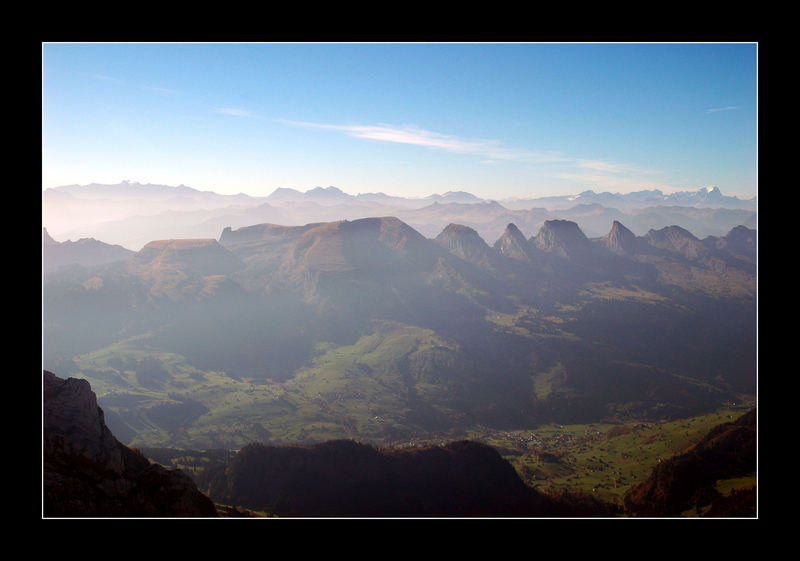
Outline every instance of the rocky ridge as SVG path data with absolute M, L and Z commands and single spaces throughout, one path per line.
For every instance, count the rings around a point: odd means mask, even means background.
M 65 380 L 48 371 L 43 371 L 43 456 L 44 460 L 43 481 L 43 517 L 216 517 L 217 513 L 212 501 L 200 492 L 192 480 L 180 470 L 169 470 L 151 462 L 137 451 L 121 444 L 106 426 L 103 411 L 98 407 L 95 394 L 86 380 L 71 378 Z

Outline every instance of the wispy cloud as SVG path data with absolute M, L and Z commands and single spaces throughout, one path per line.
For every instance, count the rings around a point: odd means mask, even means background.
M 627 164 L 612 162 L 597 160 L 576 160 L 578 167 L 608 174 L 619 175 L 650 175 L 659 172 L 656 170 L 646 169 Z
M 714 113 L 718 112 L 736 110 L 739 108 L 736 106 L 726 106 L 724 107 L 711 108 L 706 110 L 706 114 Z
M 118 78 L 106 75 L 100 74 L 90 74 L 91 78 L 97 80 L 123 85 L 126 83 L 124 81 Z
M 261 118 L 258 114 L 244 109 L 233 107 L 222 107 L 214 110 L 215 113 L 231 116 L 237 117 L 256 118 Z
M 352 137 L 411 145 L 447 151 L 453 153 L 477 155 L 484 159 L 487 163 L 504 160 L 543 163 L 550 162 L 564 161 L 564 157 L 555 152 L 547 152 L 508 147 L 496 140 L 470 140 L 423 129 L 412 125 L 398 126 L 384 124 L 372 125 L 335 125 L 283 120 L 281 122 L 293 126 L 341 132 Z
M 657 183 L 654 179 L 661 171 L 617 162 L 571 157 L 555 151 L 532 150 L 527 148 L 509 147 L 497 140 L 468 140 L 411 126 L 373 125 L 337 125 L 281 120 L 284 124 L 312 129 L 334 131 L 357 138 L 413 145 L 460 154 L 475 155 L 483 164 L 494 164 L 504 160 L 530 164 L 548 164 L 554 166 L 551 170 L 553 177 L 579 182 L 590 188 L 613 191 L 627 191 L 645 188 L 660 188 L 666 191 L 676 190 L 674 186 Z
M 169 88 L 162 87 L 156 86 L 142 86 L 142 88 L 156 93 L 168 95 L 177 95 L 179 92 L 176 90 Z
M 164 87 L 138 84 L 140 85 L 135 84 L 130 87 L 137 87 L 140 89 L 162 94 L 174 95 L 179 93 L 178 91 L 173 89 Z M 90 75 L 91 78 L 97 80 L 121 86 L 128 86 L 127 82 L 119 78 L 103 74 L 99 74 L 95 73 Z

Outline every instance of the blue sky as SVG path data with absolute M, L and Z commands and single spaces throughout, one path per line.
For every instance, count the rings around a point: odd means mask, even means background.
M 180 185 L 229 194 L 267 195 L 280 186 L 303 190 L 333 185 L 351 194 L 376 192 L 413 197 L 464 189 L 484 198 L 532 197 L 593 191 L 628 192 L 651 188 L 669 192 L 717 186 L 726 194 L 749 198 L 757 195 L 757 44 L 449 44 L 237 44 L 114 44 L 44 43 L 42 49 L 42 188 L 71 184 L 134 182 Z

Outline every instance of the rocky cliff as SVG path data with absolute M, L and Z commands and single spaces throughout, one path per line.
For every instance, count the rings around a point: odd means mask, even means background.
M 95 394 L 86 380 L 71 378 L 64 380 L 45 370 L 43 376 L 43 517 L 213 517 L 217 515 L 213 502 L 199 491 L 193 481 L 180 470 L 169 470 L 149 462 L 140 452 L 122 445 L 105 425 L 103 410 L 98 407 Z

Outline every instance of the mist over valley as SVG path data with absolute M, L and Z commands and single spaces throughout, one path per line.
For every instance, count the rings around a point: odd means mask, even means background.
M 596 205 L 584 215 L 583 208 L 513 210 L 477 198 L 463 202 L 430 201 L 353 208 L 353 213 L 392 209 L 394 215 L 289 224 L 258 222 L 239 225 L 273 208 L 296 217 L 299 208 L 319 218 L 342 212 L 341 191 L 329 189 L 304 194 L 279 192 L 285 208 L 258 201 L 238 207 L 225 203 L 217 213 L 217 236 L 155 238 L 134 251 L 90 237 L 60 243 L 43 231 L 43 362 L 45 370 L 89 381 L 110 429 L 123 444 L 146 450 L 238 450 L 254 443 L 297 446 L 343 440 L 390 447 L 472 440 L 492 443 L 501 434 L 533 433 L 556 426 L 640 426 L 706 418 L 756 401 L 756 229 L 735 222 L 755 223 L 754 209 L 653 204 L 652 197 L 624 213 Z M 154 192 L 169 206 L 186 207 L 189 195 L 208 201 L 220 198 L 184 188 L 171 188 L 127 184 L 67 189 L 113 206 L 115 196 L 146 199 Z M 183 213 L 187 220 L 156 227 L 173 234 L 210 229 L 209 211 L 162 209 L 152 204 L 158 218 Z M 704 217 L 706 230 L 726 232 L 702 237 L 675 223 L 636 234 L 621 220 L 685 218 L 690 225 Z M 541 448 L 512 455 L 526 485 L 535 485 L 547 470 L 547 456 Z M 453 221 L 431 234 L 443 222 L 461 218 L 487 232 L 511 216 L 498 236 L 486 240 L 475 227 Z M 598 230 L 601 219 L 607 222 L 603 235 L 586 235 L 578 219 Z M 424 233 L 397 216 L 425 217 Z M 338 200 L 334 205 L 306 200 L 322 195 Z M 603 499 L 620 505 L 623 497 L 614 490 Z M 142 240 L 151 231 L 146 228 L 129 234 Z M 56 207 L 45 206 L 44 225 Z M 108 223 L 95 225 L 99 232 L 112 231 Z
M 754 42 L 478 42 L 110 42 L 43 42 L 42 47 L 42 518 L 594 518 L 758 518 L 758 47 Z

